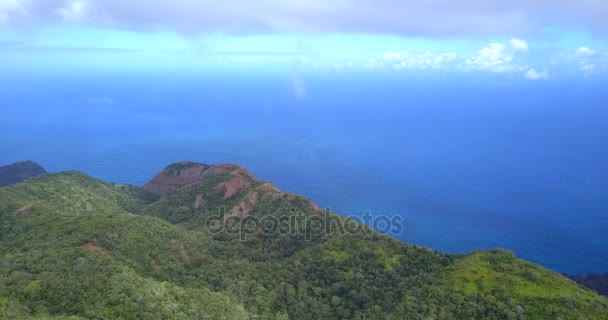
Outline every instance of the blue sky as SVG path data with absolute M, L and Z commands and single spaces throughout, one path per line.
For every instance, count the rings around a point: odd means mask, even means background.
M 358 0 L 325 1 L 315 0 L 256 0 L 244 2 L 220 2 L 181 0 L 162 3 L 146 1 L 86 0 L 0 0 L 0 57 L 4 62 L 0 67 L 5 72 L 52 70 L 210 70 L 267 70 L 300 69 L 341 71 L 350 70 L 405 72 L 420 71 L 432 73 L 451 72 L 466 75 L 481 73 L 518 79 L 539 81 L 572 78 L 588 79 L 600 76 L 608 71 L 608 23 L 603 17 L 608 16 L 608 5 L 596 0 L 564 1 L 560 0 L 512 1 L 485 0 L 453 1 L 443 0 L 414 1 Z

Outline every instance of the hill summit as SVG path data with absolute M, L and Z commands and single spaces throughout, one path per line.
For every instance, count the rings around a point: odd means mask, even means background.
M 204 182 L 205 178 L 213 176 L 222 173 L 228 172 L 234 175 L 230 189 L 232 193 L 241 186 L 245 186 L 253 182 L 260 181 L 244 168 L 233 164 L 211 165 L 207 165 L 199 163 L 184 161 L 186 162 L 175 163 L 170 165 L 157 175 L 142 188 L 145 190 L 163 196 L 177 191 L 185 189 L 196 184 Z
M 6 186 L 18 183 L 23 181 L 31 177 L 46 173 L 46 171 L 41 166 L 36 163 L 32 161 L 23 161 L 0 167 L 0 187 Z

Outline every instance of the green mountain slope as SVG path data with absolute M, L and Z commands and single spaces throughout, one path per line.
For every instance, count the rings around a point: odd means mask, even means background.
M 467 256 L 449 255 L 404 243 L 377 233 L 347 218 L 321 210 L 306 198 L 280 191 L 267 183 L 260 181 L 243 168 L 232 165 L 211 166 L 193 163 L 179 163 L 170 166 L 143 188 L 108 184 L 76 172 L 44 175 L 10 187 L 0 188 L 0 286 L 0 319 L 445 319 L 608 319 L 608 300 L 549 270 L 516 258 L 508 251 L 475 252 Z

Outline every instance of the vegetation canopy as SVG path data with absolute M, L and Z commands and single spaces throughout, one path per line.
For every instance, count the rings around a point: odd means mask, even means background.
M 78 172 L 42 175 L 12 186 L 0 188 L 0 319 L 381 319 L 608 319 L 608 300 L 556 273 L 520 259 L 507 250 L 478 251 L 467 255 L 450 255 L 400 242 L 353 220 L 319 208 L 308 199 L 280 191 L 237 165 L 207 165 L 186 162 L 171 165 L 143 187 L 105 183 Z M 348 226 L 349 232 L 324 232 L 326 226 Z M 270 229 L 265 221 L 277 222 Z

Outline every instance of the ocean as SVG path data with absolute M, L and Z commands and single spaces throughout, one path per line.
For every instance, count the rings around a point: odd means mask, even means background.
M 142 74 L 115 73 L 0 76 L 0 165 L 28 159 L 38 162 L 49 171 L 78 170 L 109 182 L 143 184 L 169 163 L 186 160 L 208 163 L 235 163 L 247 167 L 252 173 L 286 191 L 301 194 L 342 214 L 358 216 L 369 210 L 373 215 L 402 216 L 406 222 L 402 233 L 395 236 L 404 241 L 451 253 L 467 253 L 475 249 L 508 248 L 518 256 L 563 273 L 608 273 L 608 91 L 602 89 L 605 81 L 547 81 L 535 82 L 496 76 L 462 75 L 434 72 L 415 74 L 383 71 L 291 72 L 202 73 L 171 72 Z

